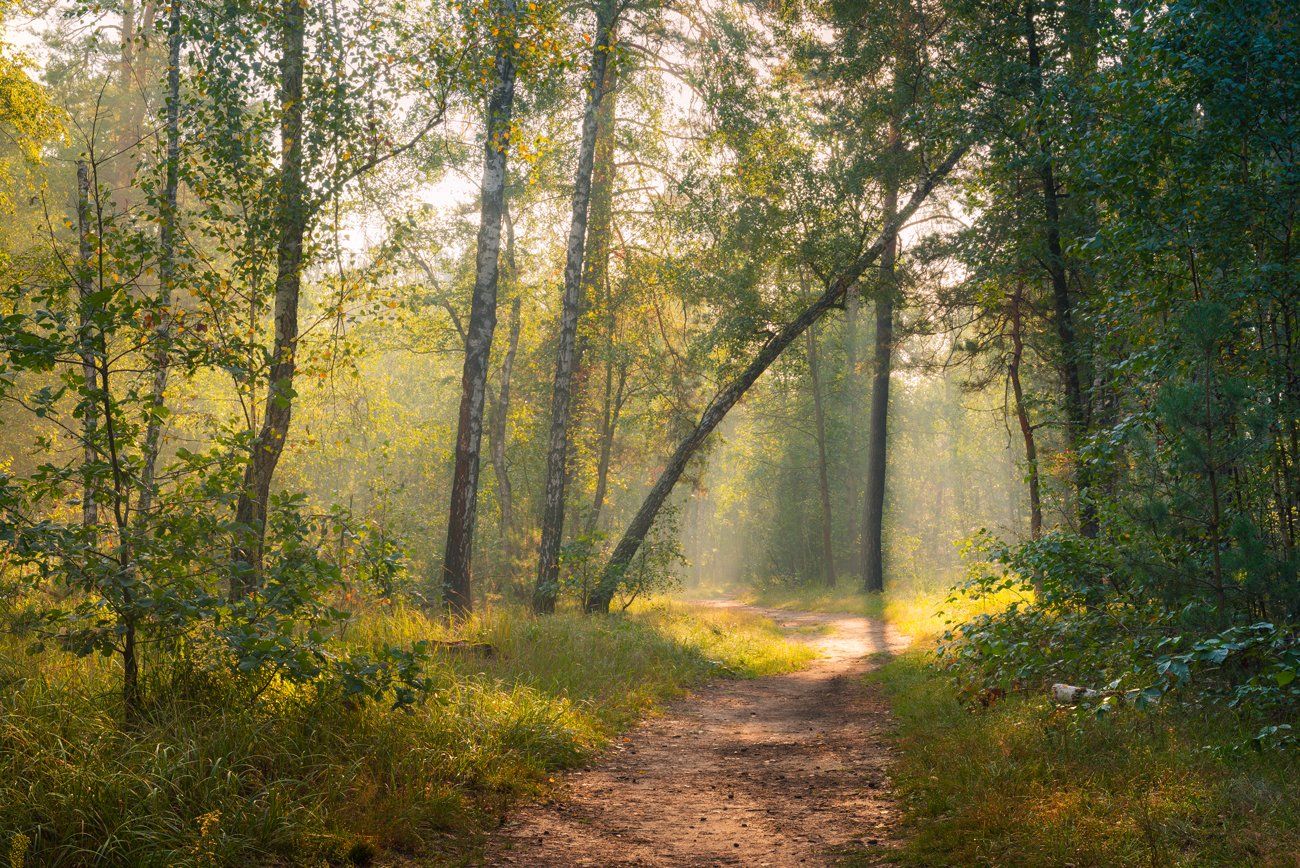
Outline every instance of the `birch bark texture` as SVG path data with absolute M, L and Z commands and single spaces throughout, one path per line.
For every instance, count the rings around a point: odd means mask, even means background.
M 158 318 L 154 328 L 152 359 L 153 371 L 140 477 L 137 510 L 140 522 L 145 521 L 152 508 L 157 464 L 161 446 L 161 436 L 171 352 L 171 329 L 170 308 L 174 295 L 177 258 L 178 198 L 180 152 L 179 129 L 180 107 L 180 68 L 182 0 L 171 0 L 168 11 L 168 55 L 165 121 L 165 180 L 160 212 L 159 286 L 157 300 Z
M 574 376 L 578 361 L 577 329 L 582 307 L 583 262 L 600 107 L 619 6 L 612 0 L 602 0 L 597 10 L 596 30 L 587 81 L 588 93 L 581 132 L 564 271 L 564 289 L 548 443 L 546 480 L 533 608 L 537 613 L 548 613 L 554 610 L 558 589 L 560 550 L 563 538 L 568 453 Z
M 466 336 L 454 464 L 442 574 L 443 605 L 451 617 L 464 617 L 472 612 L 472 557 L 489 356 L 495 326 L 502 220 L 505 204 L 505 184 L 516 75 L 515 59 L 508 35 L 499 39 L 495 51 L 494 66 L 496 78 L 487 108 L 479 226 L 476 243 L 475 278 Z M 507 18 L 515 17 L 516 0 L 501 0 L 500 13 Z

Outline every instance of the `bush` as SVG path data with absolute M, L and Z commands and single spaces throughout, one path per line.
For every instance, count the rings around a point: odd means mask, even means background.
M 1146 592 L 1144 583 L 1125 580 L 1117 552 L 1096 541 L 1056 533 L 1013 547 L 985 537 L 971 551 L 983 556 L 972 563 L 969 579 L 956 593 L 976 601 L 1016 591 L 1019 597 L 1001 610 L 975 615 L 950 627 L 936 648 L 939 660 L 973 701 L 1014 692 L 1043 692 L 1053 681 L 1085 686 L 1100 691 L 1096 700 L 1082 703 L 1087 710 L 1105 714 L 1126 701 L 1141 707 L 1172 702 L 1194 705 L 1229 704 L 1257 722 L 1256 747 L 1284 747 L 1294 743 L 1289 722 L 1300 710 L 1300 638 L 1293 627 L 1260 622 L 1207 630 L 1214 623 L 1197 600 L 1173 610 Z

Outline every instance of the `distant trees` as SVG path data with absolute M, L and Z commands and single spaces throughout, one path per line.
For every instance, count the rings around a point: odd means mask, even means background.
M 727 383 L 711 401 L 692 430 L 682 439 L 614 550 L 603 572 L 600 586 L 588 601 L 588 610 L 607 609 L 622 577 L 628 568 L 689 460 L 731 409 L 785 349 L 843 299 L 846 292 L 893 242 L 900 225 L 914 214 L 938 185 L 945 180 L 969 147 L 966 142 L 954 147 L 937 166 L 922 179 L 909 198 L 883 225 L 878 236 L 855 260 L 833 277 L 820 295 L 766 341 L 734 379 Z

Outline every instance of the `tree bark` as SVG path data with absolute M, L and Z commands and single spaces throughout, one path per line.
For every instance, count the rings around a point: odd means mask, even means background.
M 171 326 L 170 311 L 174 288 L 176 261 L 177 198 L 179 176 L 179 93 L 181 30 L 181 0 L 170 0 L 168 18 L 168 77 L 165 118 L 165 176 L 163 198 L 161 205 L 158 310 L 153 339 L 153 360 L 154 372 L 149 401 L 137 511 L 141 521 L 146 519 L 153 503 L 156 467 L 160 449 L 164 405 L 170 359 Z
M 1046 250 L 1046 265 L 1052 288 L 1055 324 L 1061 347 L 1061 369 L 1065 395 L 1066 429 L 1075 464 L 1075 484 L 1080 530 L 1085 536 L 1095 537 L 1098 529 L 1096 512 L 1091 496 L 1091 475 L 1088 463 L 1081 457 L 1087 428 L 1087 417 L 1081 378 L 1082 357 L 1080 343 L 1076 328 L 1061 237 L 1060 197 L 1057 185 L 1051 139 L 1043 114 L 1046 109 L 1041 60 L 1038 44 L 1035 2 L 1027 0 L 1024 12 L 1031 87 L 1035 101 L 1035 132 L 1038 150 L 1038 174 L 1044 214 L 1043 239 Z
M 81 360 L 83 384 L 86 391 L 82 423 L 83 457 L 85 465 L 82 487 L 82 525 L 89 530 L 98 523 L 97 508 L 92 468 L 97 458 L 95 441 L 98 427 L 98 416 L 94 392 L 97 380 L 92 334 L 93 318 L 90 306 L 90 297 L 94 289 L 91 232 L 91 184 L 88 164 L 84 161 L 78 161 L 76 167 L 77 186 L 78 258 L 77 286 L 79 299 L 78 343 Z
M 511 392 L 511 380 L 521 331 L 521 294 L 516 282 L 518 273 L 515 262 L 513 223 L 507 210 L 504 216 L 506 231 L 506 247 L 505 256 L 509 282 L 515 283 L 508 321 L 508 341 L 501 367 L 498 393 L 491 412 L 488 431 L 490 454 L 496 480 L 500 517 L 500 533 L 505 563 L 512 567 L 516 556 L 514 545 L 513 491 L 509 473 L 506 450 Z
M 589 93 L 582 126 L 567 248 L 560 332 L 552 400 L 544 503 L 533 609 L 540 614 L 554 611 L 558 590 L 559 556 L 563 533 L 569 432 L 574 372 L 578 363 L 577 324 L 581 313 L 583 262 L 599 111 L 615 20 L 613 0 L 605 0 L 598 9 L 596 31 L 588 81 Z
M 261 428 L 253 442 L 235 512 L 236 532 L 232 549 L 231 599 L 252 593 L 260 582 L 270 486 L 290 428 L 293 397 L 303 246 L 307 218 L 303 174 L 303 87 L 305 8 L 299 0 L 282 0 L 279 110 L 281 141 L 280 188 L 277 205 L 277 272 L 274 303 L 274 345 L 268 374 L 266 400 Z
M 617 64 L 613 61 L 607 66 L 604 92 L 599 109 L 583 282 L 587 298 L 601 298 L 606 333 L 604 351 L 605 372 L 597 450 L 597 475 L 592 506 L 587 517 L 585 532 L 589 537 L 597 530 L 607 492 L 609 466 L 619 417 L 623 403 L 628 372 L 627 360 L 616 360 L 617 314 L 609 279 L 609 265 L 613 220 L 613 196 L 617 173 L 615 161 L 616 144 Z
M 898 238 L 896 232 L 886 240 L 881 254 L 875 303 L 875 332 L 873 382 L 870 407 L 862 540 L 863 587 L 869 592 L 882 592 L 884 588 L 883 553 L 883 524 L 887 467 L 889 395 L 894 343 L 894 303 L 897 290 L 895 269 L 898 249 Z M 887 222 L 892 220 L 898 207 L 899 179 L 904 150 L 898 124 L 904 107 L 904 81 L 898 67 L 902 61 L 896 52 L 891 113 L 888 132 L 888 151 L 884 182 L 884 211 Z
M 1011 332 L 1013 351 L 1008 367 L 1008 374 L 1012 387 L 1016 414 L 1023 439 L 1026 459 L 1030 508 L 1031 539 L 1039 539 L 1042 532 L 1042 516 L 1038 459 L 1034 426 L 1031 422 L 1025 400 L 1020 373 L 1024 353 L 1023 334 L 1023 289 L 1017 285 L 1011 300 Z
M 948 175 L 970 146 L 963 142 L 952 149 L 941 164 L 918 185 L 909 200 L 883 228 L 881 234 L 856 260 L 829 283 L 823 293 L 768 341 L 745 368 L 716 395 L 702 414 L 694 429 L 681 440 L 603 569 L 600 584 L 586 605 L 587 611 L 607 611 L 619 583 L 662 507 L 695 451 L 774 360 L 812 324 L 841 303 L 847 290 L 880 256 L 900 227 Z
M 614 441 L 625 397 L 628 368 L 626 361 L 616 364 L 611 360 L 607 363 L 604 397 L 597 455 L 597 475 L 592 507 L 589 514 L 585 531 L 589 537 L 597 530 L 607 493 L 609 472 Z
M 487 108 L 484 166 L 481 187 L 480 224 L 477 237 L 475 280 L 466 339 L 454 466 L 442 576 L 444 605 L 451 616 L 466 616 L 472 611 L 472 554 L 487 373 L 493 333 L 495 328 L 499 257 L 507 162 L 516 70 L 508 35 L 498 41 L 495 52 L 496 81 Z M 513 18 L 516 7 L 515 0 L 500 0 L 503 14 Z
M 837 583 L 832 536 L 832 515 L 827 456 L 826 430 L 816 331 L 816 324 L 811 324 L 807 331 L 808 360 L 813 397 L 818 457 L 819 488 L 822 512 L 822 526 L 821 533 L 824 581 L 827 587 L 835 587 Z
M 893 331 L 894 281 L 897 241 L 896 236 L 889 239 L 881 255 L 880 282 L 875 303 L 875 340 L 873 382 L 870 408 L 863 534 L 863 582 L 868 592 L 882 592 L 884 588 L 883 559 L 883 521 L 887 466 L 888 409 L 894 338 Z M 897 187 L 891 187 L 886 193 L 886 214 L 897 207 Z

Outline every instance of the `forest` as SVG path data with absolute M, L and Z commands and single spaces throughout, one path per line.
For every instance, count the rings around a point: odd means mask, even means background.
M 1278 0 L 0 0 L 0 850 L 12 865 L 1146 865 L 1295 866 L 1300 847 L 1300 7 Z

